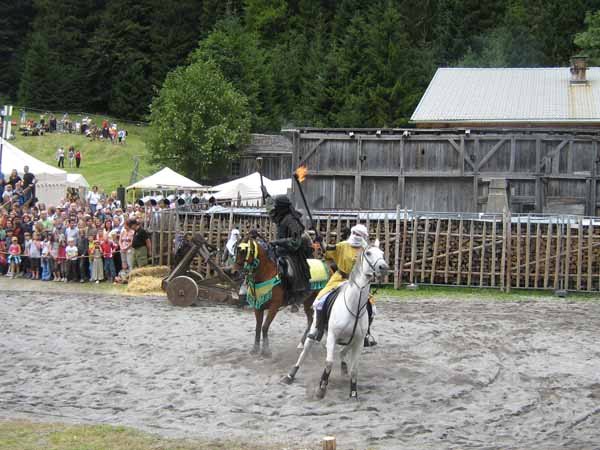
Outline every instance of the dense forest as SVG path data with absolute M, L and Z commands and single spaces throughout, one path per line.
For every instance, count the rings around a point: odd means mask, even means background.
M 170 70 L 199 61 L 214 63 L 227 81 L 246 97 L 251 131 L 274 131 L 283 126 L 396 126 L 405 124 L 438 66 L 524 67 L 563 66 L 579 50 L 575 44 L 577 34 L 586 31 L 586 14 L 600 10 L 600 0 L 184 0 L 3 0 L 0 21 L 0 99 L 35 108 L 109 113 L 121 118 L 148 119 L 153 97 L 158 93 Z M 586 39 L 580 36 L 577 44 L 585 45 Z M 595 34 L 586 41 L 599 42 Z

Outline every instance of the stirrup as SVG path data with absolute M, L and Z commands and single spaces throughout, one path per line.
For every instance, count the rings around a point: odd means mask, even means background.
M 367 334 L 364 339 L 364 347 L 369 347 L 376 346 L 377 344 L 377 343 L 371 334 Z

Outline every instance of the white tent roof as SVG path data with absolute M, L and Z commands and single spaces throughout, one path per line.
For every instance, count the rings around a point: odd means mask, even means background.
M 79 174 L 73 174 L 67 173 L 67 183 L 69 187 L 73 187 L 77 188 L 81 187 L 88 188 L 91 186 L 89 184 L 83 175 Z
M 20 175 L 22 175 L 24 166 L 28 166 L 31 173 L 36 177 L 36 196 L 40 202 L 50 205 L 55 205 L 65 196 L 67 185 L 67 175 L 66 171 L 45 163 L 39 160 L 6 141 L 3 142 L 2 162 L 2 171 L 7 179 L 12 170 L 16 169 Z
M 179 174 L 168 167 L 166 167 L 152 175 L 137 182 L 127 187 L 127 189 L 157 189 L 166 188 L 189 189 L 201 189 L 203 186 L 184 176 Z
M 262 197 L 260 175 L 258 172 L 249 175 L 211 188 L 212 191 L 217 193 L 212 194 L 217 200 L 231 199 L 235 200 L 239 198 L 242 200 L 241 205 L 256 204 Z M 291 188 L 291 179 L 277 180 L 275 181 L 263 176 L 263 182 L 269 194 L 273 196 L 282 194 L 286 194 L 288 189 Z M 205 197 L 209 198 L 211 194 L 206 194 Z
M 273 196 L 278 195 L 282 195 L 287 194 L 287 192 L 292 186 L 292 178 L 277 180 L 271 180 L 267 187 L 269 194 Z
M 34 174 L 36 178 L 43 174 L 60 175 L 66 175 L 66 171 L 50 165 L 43 162 L 23 151 L 6 141 L 3 142 L 2 162 L 2 172 L 8 177 L 13 169 L 16 169 L 22 176 L 24 166 L 29 166 L 30 172 Z
M 213 187 L 212 186 L 211 191 L 218 192 L 229 190 L 239 184 L 245 185 L 249 187 L 257 187 L 259 192 L 259 197 L 261 196 L 260 192 L 260 188 L 261 184 L 259 172 L 255 172 L 251 174 Z M 263 176 L 263 181 L 267 188 L 271 180 Z

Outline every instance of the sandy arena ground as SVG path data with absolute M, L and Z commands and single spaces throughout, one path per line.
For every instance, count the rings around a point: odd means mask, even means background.
M 66 293 L 30 282 L 21 285 L 45 292 L 14 291 L 10 280 L 1 280 L 0 289 L 0 417 L 53 421 L 123 424 L 167 436 L 239 439 L 246 442 L 279 442 L 290 448 L 316 448 L 324 435 L 337 435 L 339 449 L 440 449 L 463 448 L 498 449 L 600 449 L 600 301 L 566 301 L 552 298 L 515 303 L 499 301 L 452 301 L 441 298 L 406 302 L 380 301 L 375 333 L 381 345 L 364 351 L 359 378 L 359 403 L 348 400 L 349 385 L 336 363 L 326 399 L 318 402 L 313 395 L 324 362 L 324 346 L 317 349 L 292 386 L 278 384 L 297 356 L 296 344 L 305 323 L 303 315 L 282 310 L 271 329 L 273 359 L 265 360 L 249 355 L 255 322 L 251 312 L 218 305 L 181 309 L 171 307 L 165 298 L 130 298 L 92 292 Z

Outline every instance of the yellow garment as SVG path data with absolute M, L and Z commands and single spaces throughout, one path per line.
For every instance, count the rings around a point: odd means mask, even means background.
M 335 272 L 329 280 L 326 286 L 321 290 L 317 296 L 318 300 L 337 287 L 346 280 L 340 272 L 340 270 L 346 274 L 349 275 L 353 268 L 355 262 L 359 253 L 363 249 L 352 247 L 348 242 L 344 241 L 336 244 L 335 249 L 326 251 L 325 258 L 334 262 L 339 270 Z

